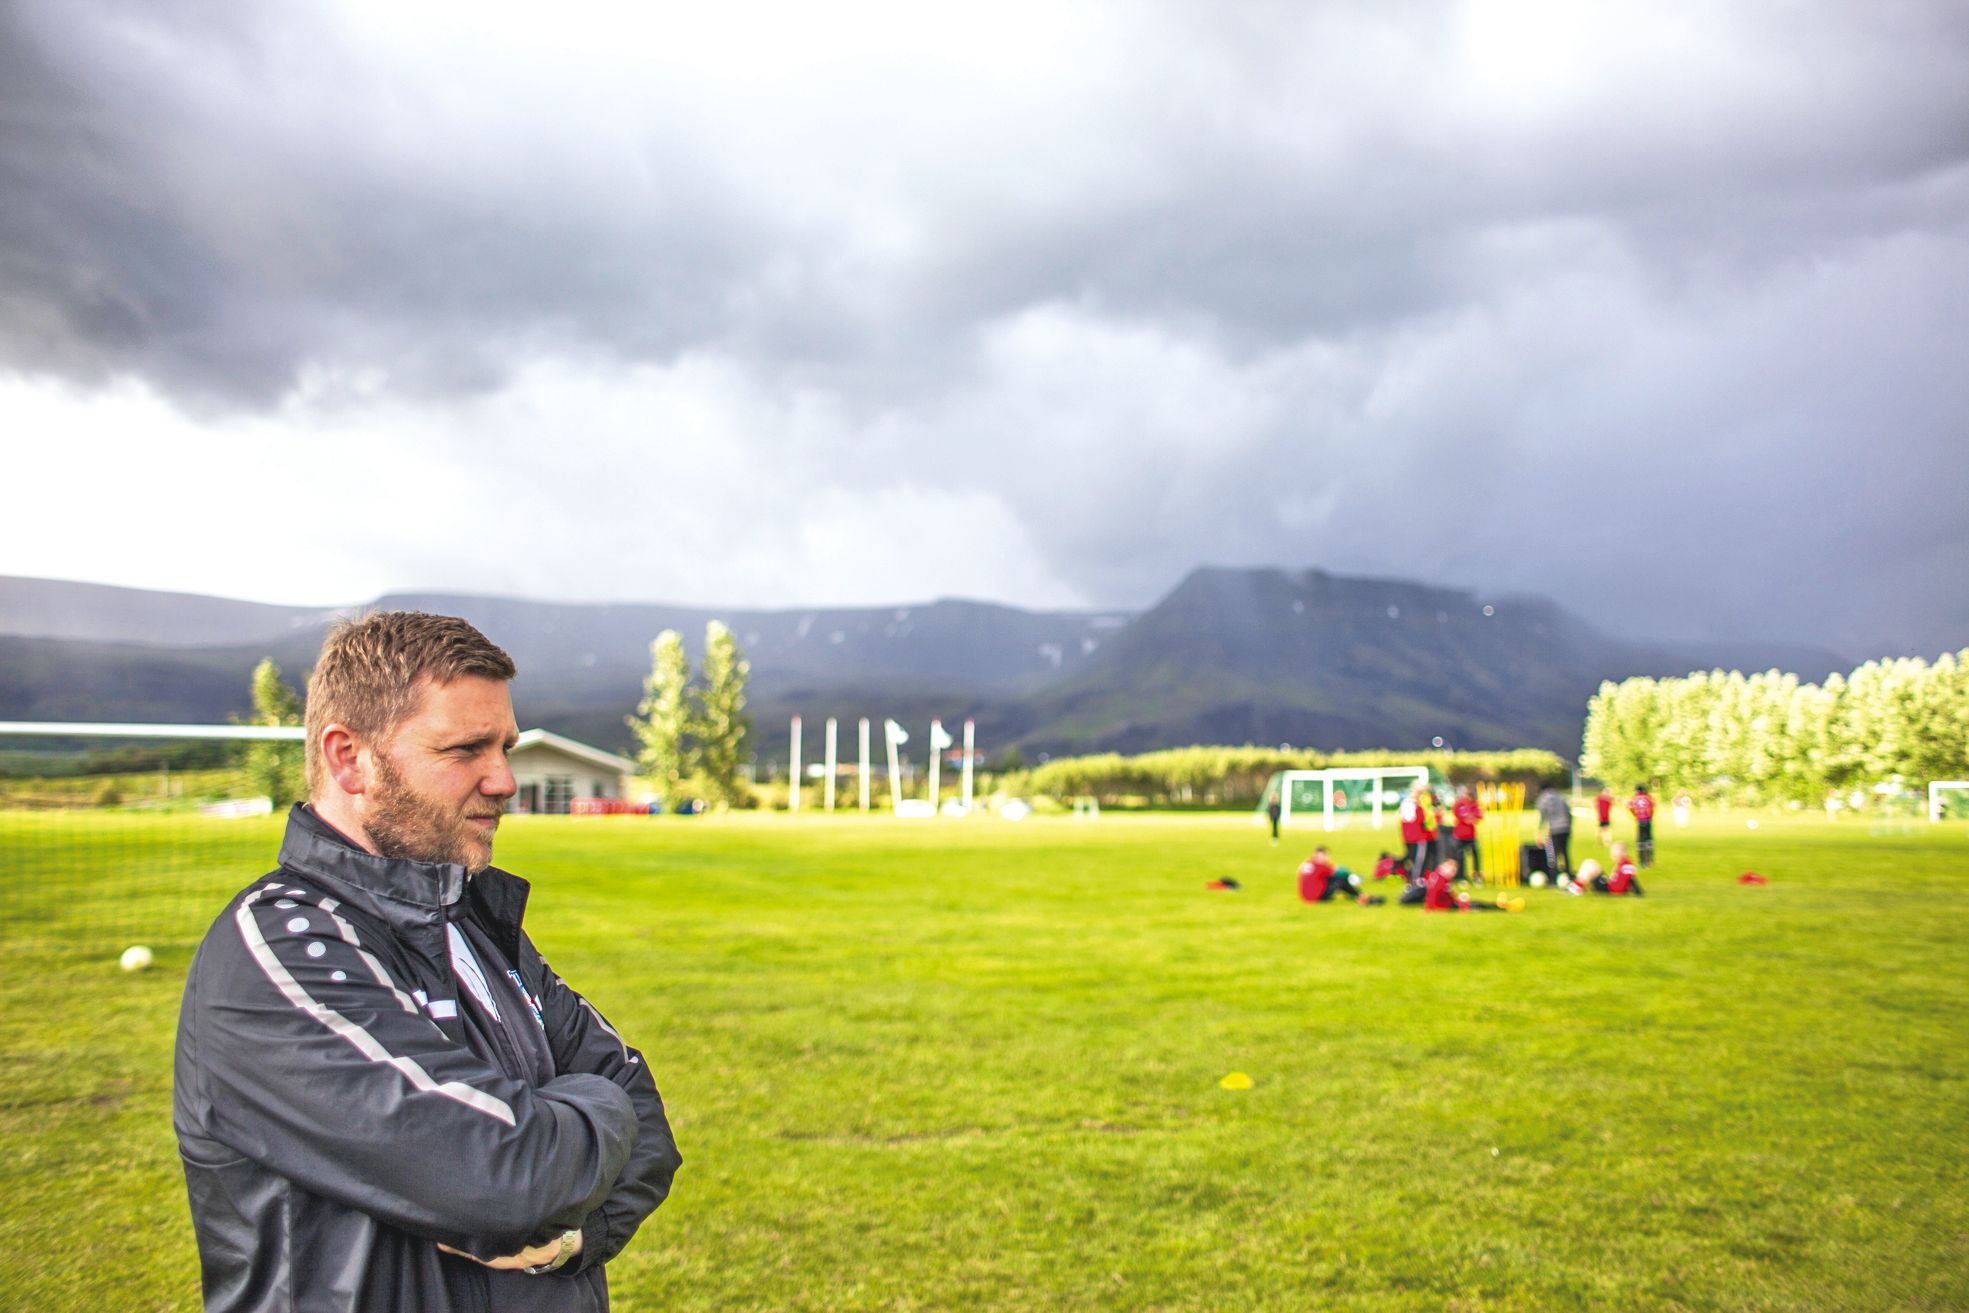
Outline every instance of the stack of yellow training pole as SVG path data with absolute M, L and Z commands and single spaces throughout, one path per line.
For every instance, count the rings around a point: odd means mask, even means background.
M 1525 815 L 1523 810 L 1525 789 L 1521 782 L 1480 783 L 1477 787 L 1477 798 L 1483 810 L 1483 818 L 1479 826 L 1480 853 L 1486 879 L 1498 887 L 1515 888 L 1521 884 L 1521 846 Z

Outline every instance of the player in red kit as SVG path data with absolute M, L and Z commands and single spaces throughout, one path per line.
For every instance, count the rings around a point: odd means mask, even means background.
M 1419 880 L 1429 867 L 1429 850 L 1434 829 L 1428 806 L 1429 794 L 1426 789 L 1417 787 L 1402 799 L 1399 811 L 1402 841 L 1407 848 L 1408 865 L 1413 879 Z
M 1458 872 L 1455 859 L 1446 859 L 1428 873 L 1421 885 L 1421 903 L 1425 912 L 1444 911 L 1466 912 L 1471 911 L 1521 911 L 1524 906 L 1524 899 L 1501 896 L 1491 901 L 1473 901 L 1468 894 L 1457 892 L 1453 883 Z M 1405 895 L 1402 901 L 1406 903 L 1416 901 Z
M 1467 897 L 1459 898 L 1453 889 L 1456 867 L 1454 860 L 1446 860 L 1428 873 L 1425 883 L 1425 897 L 1423 905 L 1425 912 L 1461 910 L 1468 902 Z
M 1652 827 L 1655 804 L 1646 784 L 1636 785 L 1635 793 L 1626 804 L 1627 809 L 1633 816 L 1637 825 L 1636 850 L 1642 868 L 1652 867 L 1654 854 Z
M 1603 787 L 1595 799 L 1595 807 L 1601 842 L 1605 846 L 1611 842 L 1611 817 L 1615 799 L 1610 787 Z
M 1592 877 L 1590 887 L 1596 892 L 1616 896 L 1629 894 L 1639 897 L 1645 895 L 1638 879 L 1638 873 L 1634 860 L 1627 855 L 1623 846 L 1615 843 L 1610 860 L 1613 872 L 1611 876 L 1597 874 Z
M 1321 846 L 1300 866 L 1298 874 L 1298 890 L 1301 900 L 1308 903 L 1331 901 L 1336 898 L 1355 898 L 1359 893 L 1359 878 L 1346 868 L 1335 866 L 1326 847 Z M 1370 900 L 1363 897 L 1363 903 L 1386 901 L 1379 899 Z
M 1314 849 L 1312 854 L 1300 867 L 1298 873 L 1298 891 L 1302 901 L 1310 903 L 1326 901 L 1336 895 L 1342 887 L 1348 887 L 1347 874 L 1334 864 L 1327 849 L 1322 846 Z
M 1482 879 L 1481 864 L 1476 826 L 1485 814 L 1468 785 L 1459 786 L 1453 806 L 1453 836 L 1456 847 L 1456 858 L 1460 868 L 1481 883 Z

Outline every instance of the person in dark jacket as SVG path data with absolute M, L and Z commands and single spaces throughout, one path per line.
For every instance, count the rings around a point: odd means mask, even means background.
M 1547 833 L 1546 847 L 1547 869 L 1555 880 L 1572 881 L 1573 869 L 1570 854 L 1571 807 L 1567 796 L 1554 786 L 1548 784 L 1542 789 L 1535 802 L 1535 809 Z
M 606 1266 L 666 1196 L 681 1160 L 645 1059 L 545 963 L 522 928 L 528 883 L 489 865 L 500 814 L 516 787 L 506 759 L 517 735 L 507 688 L 512 661 L 462 619 L 387 612 L 337 627 L 310 679 L 306 720 L 310 801 L 292 811 L 276 869 L 237 895 L 207 933 L 188 975 L 177 1040 L 174 1115 L 201 1262 L 205 1307 L 215 1313 L 273 1310 L 606 1310 Z
M 1456 864 L 1459 879 L 1468 879 L 1471 873 L 1464 865 L 1455 834 L 1455 818 L 1451 808 L 1439 804 L 1435 808 L 1434 846 L 1431 852 L 1437 861 L 1450 860 Z

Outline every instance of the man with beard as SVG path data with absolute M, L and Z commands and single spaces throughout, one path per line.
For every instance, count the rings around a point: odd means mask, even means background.
M 604 1310 L 609 1302 L 604 1268 L 667 1194 L 680 1158 L 644 1058 L 546 964 L 520 925 L 529 885 L 489 864 L 500 817 L 516 787 L 506 759 L 517 737 L 508 688 L 513 662 L 462 619 L 382 612 L 334 630 L 310 679 L 306 711 L 309 800 L 291 812 L 277 868 L 236 897 L 207 934 L 189 972 L 178 1034 L 173 1107 L 209 1310 Z

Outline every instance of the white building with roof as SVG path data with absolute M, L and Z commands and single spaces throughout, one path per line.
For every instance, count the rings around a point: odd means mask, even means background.
M 521 732 L 508 760 L 518 787 L 510 808 L 517 813 L 566 814 L 571 803 L 579 799 L 625 799 L 628 779 L 637 772 L 634 761 L 536 727 Z

